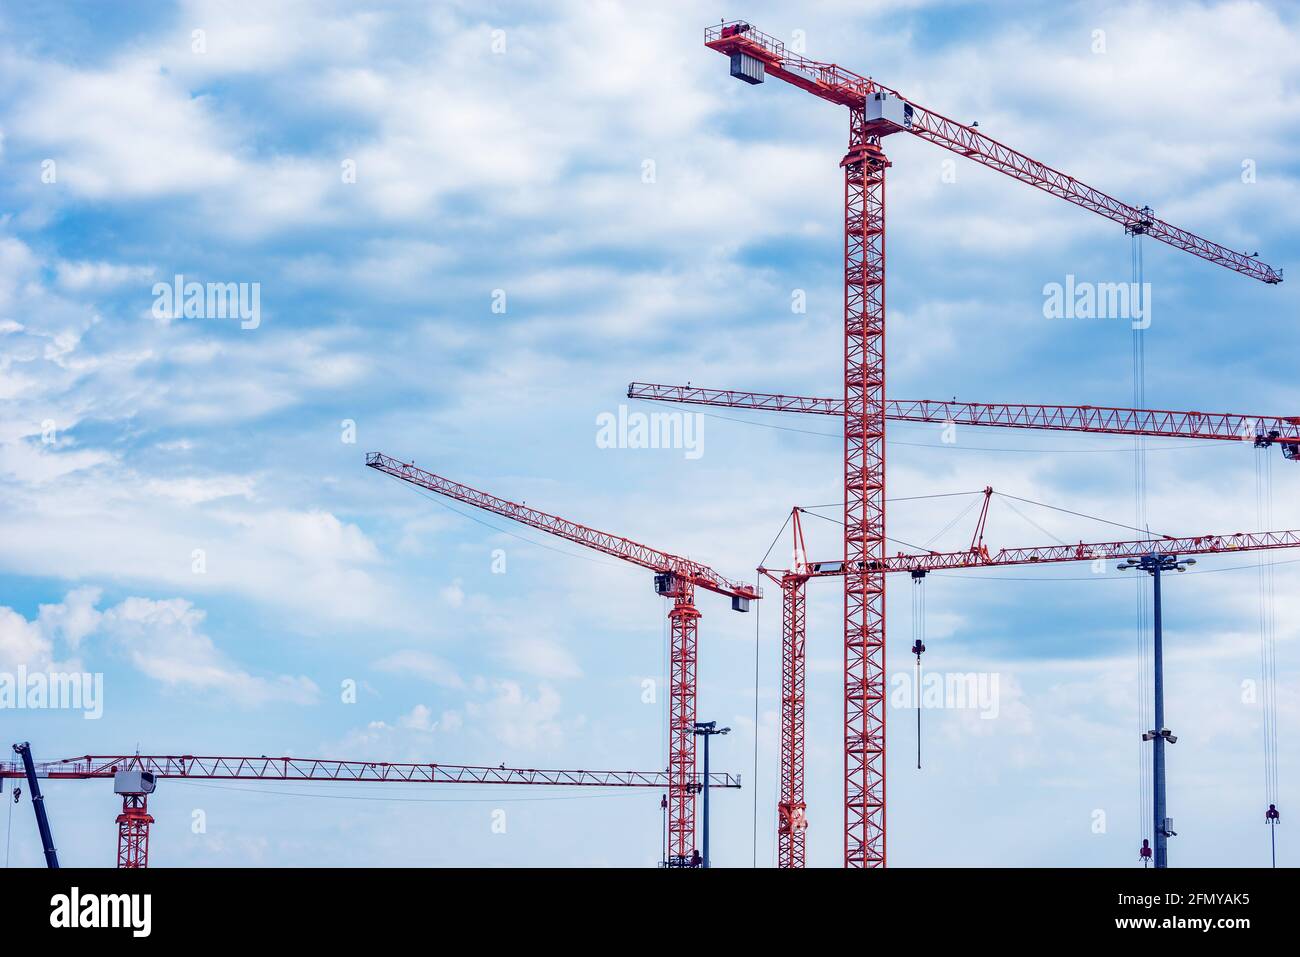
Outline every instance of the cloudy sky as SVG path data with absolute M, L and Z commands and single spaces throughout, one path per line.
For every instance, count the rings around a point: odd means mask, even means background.
M 711 564 L 749 581 L 792 506 L 839 502 L 840 444 L 834 420 L 705 415 L 700 450 L 598 448 L 596 418 L 618 410 L 631 379 L 834 396 L 840 379 L 843 110 L 776 82 L 745 86 L 701 43 L 705 24 L 739 14 L 820 59 L 839 62 L 1171 222 L 1289 269 L 1300 249 L 1300 17 L 1284 3 L 985 4 L 915 0 L 723 9 L 691 3 L 189 3 L 11 5 L 0 10 L 0 607 L 0 669 L 103 674 L 103 718 L 66 710 L 0 712 L 5 741 L 30 739 L 41 760 L 90 753 L 253 754 L 655 771 L 666 762 L 664 699 L 642 700 L 664 669 L 664 611 L 645 572 L 428 496 L 363 466 L 365 451 L 384 451 L 460 481 Z M 928 669 L 998 676 L 998 716 L 941 708 L 924 715 L 925 768 L 914 769 L 914 712 L 890 710 L 890 862 L 897 865 L 1132 865 L 1140 838 L 1137 587 L 1115 572 L 1065 566 L 932 576 L 927 587 Z M 1045 319 L 1046 283 L 1129 281 L 1132 246 L 1116 225 L 920 142 L 893 136 L 889 150 L 889 392 L 893 397 L 1125 405 L 1133 399 L 1132 332 L 1126 319 Z M 652 865 L 661 849 L 657 793 L 164 783 L 152 801 L 156 865 L 339 864 Z M 1173 864 L 1266 864 L 1263 710 L 1247 691 L 1260 675 L 1260 590 L 1253 556 L 1216 556 L 1169 585 L 1166 611 Z M 1153 317 L 1145 338 L 1147 403 L 1160 408 L 1296 414 L 1297 279 L 1272 288 L 1155 243 L 1144 250 Z M 1081 514 L 996 501 L 986 537 L 994 546 L 1124 538 L 1135 517 L 1132 444 L 1120 438 L 964 430 L 946 444 L 937 426 L 894 425 L 889 432 L 889 487 L 896 498 L 994 488 Z M 780 605 L 743 616 L 702 595 L 699 715 L 732 726 L 715 759 L 746 782 L 715 802 L 719 867 L 773 861 Z M 1150 527 L 1171 534 L 1258 528 L 1257 480 L 1271 481 L 1273 527 L 1300 528 L 1299 466 L 1241 444 L 1151 442 Z M 809 864 L 840 861 L 840 597 L 834 582 L 811 586 L 808 697 Z M 107 782 L 49 783 L 47 801 L 65 863 L 106 866 L 114 859 L 116 803 Z M 951 497 L 895 502 L 889 535 L 938 549 L 968 543 L 974 515 Z M 258 287 L 257 321 L 169 314 L 154 289 L 174 278 Z M 1275 608 L 1279 687 L 1296 687 L 1298 557 L 1277 555 Z M 889 590 L 890 672 L 910 674 L 911 581 Z M 1300 713 L 1284 692 L 1279 715 L 1283 822 Z M 26 803 L 14 810 L 11 863 L 41 860 Z M 835 558 L 838 527 L 808 520 L 811 551 Z

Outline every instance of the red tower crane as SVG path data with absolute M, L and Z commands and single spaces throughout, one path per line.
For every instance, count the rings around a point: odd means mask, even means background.
M 799 517 L 801 509 L 792 510 L 793 568 L 785 570 L 759 569 L 759 573 L 780 585 L 783 599 L 781 747 L 780 792 L 777 809 L 777 852 L 779 868 L 801 868 L 805 866 L 806 804 L 804 798 L 804 703 L 803 684 L 806 638 L 806 586 L 809 578 L 842 577 L 852 572 L 843 561 L 808 562 Z M 956 552 L 899 553 L 882 559 L 879 570 L 885 574 L 905 572 L 920 578 L 931 571 L 1084 561 L 1138 559 L 1148 556 L 1172 555 L 1182 558 L 1200 555 L 1300 547 L 1300 530 L 1178 537 L 1162 536 L 1139 540 L 1001 549 L 991 553 L 983 540 L 992 488 L 984 489 L 984 502 L 968 550 Z
M 695 789 L 696 757 L 695 739 L 697 644 L 700 613 L 694 604 L 694 592 L 697 587 L 731 598 L 733 611 L 748 611 L 749 601 L 761 598 L 761 589 L 743 582 L 729 580 L 703 564 L 537 510 L 455 482 L 378 452 L 367 455 L 367 465 L 404 481 L 653 571 L 656 593 L 673 600 L 669 615 L 670 634 L 669 731 L 667 867 L 691 866 L 700 858 L 695 853 Z
M 885 171 L 891 165 L 880 144 L 886 135 L 904 131 L 1122 224 L 1128 233 L 1143 234 L 1270 285 L 1281 282 L 1281 272 L 1248 255 L 1230 250 L 1156 218 L 1148 207 L 1131 206 L 946 117 L 926 109 L 868 77 L 787 51 L 782 41 L 758 31 L 745 21 L 730 21 L 706 29 L 705 45 L 730 58 L 730 75 L 755 85 L 770 75 L 850 111 L 848 149 L 841 163 L 845 183 L 844 242 L 844 563 L 852 572 L 845 575 L 844 680 L 844 862 L 847 867 L 880 867 L 886 865 L 884 572 L 879 567 L 885 551 Z
M 154 821 L 147 808 L 147 797 L 160 779 L 285 781 L 298 782 L 525 785 L 582 787 L 664 788 L 668 779 L 664 772 L 552 770 L 418 763 L 395 763 L 285 757 L 136 755 L 89 755 L 38 764 L 35 769 L 39 778 L 79 780 L 113 779 L 116 793 L 123 795 L 123 812 L 117 819 L 119 829 L 117 868 L 144 868 L 148 865 L 149 827 Z M 710 774 L 710 788 L 740 788 L 740 777 L 721 772 Z M 23 766 L 17 762 L 0 763 L 0 780 L 24 776 Z M 703 782 L 693 775 L 689 783 L 698 790 Z
M 806 553 L 799 508 L 791 511 L 791 525 L 793 538 L 792 569 L 779 572 L 761 568 L 757 571 L 778 585 L 782 593 L 782 619 L 779 793 L 777 807 L 777 860 L 779 868 L 803 867 L 805 859 L 805 833 L 808 825 L 804 795 L 806 620 Z

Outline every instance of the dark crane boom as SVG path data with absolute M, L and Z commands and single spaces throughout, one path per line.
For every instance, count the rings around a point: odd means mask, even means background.
M 12 750 L 21 757 L 21 770 L 15 768 L 10 776 L 26 778 L 29 790 L 29 795 L 36 818 L 44 855 L 49 868 L 56 869 L 60 867 L 44 802 L 44 798 L 39 785 L 38 773 L 33 761 L 30 743 L 15 743 Z

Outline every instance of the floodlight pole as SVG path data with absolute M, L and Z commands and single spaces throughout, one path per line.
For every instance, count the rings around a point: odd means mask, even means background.
M 1139 560 L 1130 559 L 1118 566 L 1120 570 L 1145 570 L 1153 579 L 1154 601 L 1153 680 L 1154 702 L 1154 728 L 1142 734 L 1142 740 L 1153 742 L 1153 808 L 1154 866 L 1159 869 L 1167 868 L 1167 838 L 1176 835 L 1172 828 L 1172 819 L 1167 817 L 1167 796 L 1164 746 L 1166 742 L 1173 744 L 1178 739 L 1165 727 L 1164 716 L 1162 606 L 1161 573 L 1165 571 L 1185 571 L 1187 566 L 1195 563 L 1194 559 L 1179 561 L 1175 555 L 1145 555 Z
M 703 773 L 701 786 L 703 790 L 702 860 L 701 867 L 706 868 L 710 867 L 710 748 L 709 744 L 711 736 L 719 734 L 726 735 L 731 728 L 717 728 L 716 721 L 694 722 L 694 734 L 704 738 Z

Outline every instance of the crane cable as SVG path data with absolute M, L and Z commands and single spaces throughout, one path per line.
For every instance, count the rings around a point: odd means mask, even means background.
M 760 626 L 762 601 L 755 604 L 754 683 L 754 702 L 753 781 L 752 789 L 753 795 L 751 851 L 752 855 L 751 867 L 757 869 L 758 795 L 757 778 L 759 755 L 760 642 Z
M 1063 545 L 1068 544 L 1063 540 L 1026 515 L 1012 503 L 1009 499 L 1014 497 L 1004 497 L 1002 503 L 1024 521 L 1053 540 L 1058 544 Z
M 912 590 L 912 633 L 913 639 L 912 652 L 915 656 L 915 671 L 913 692 L 916 710 L 917 750 L 917 770 L 922 768 L 921 712 L 922 708 L 922 655 L 925 650 L 926 619 L 925 572 L 919 571 L 912 574 L 914 586 Z
M 978 498 L 973 498 L 966 505 L 963 510 L 924 543 L 924 550 L 929 551 L 935 542 L 950 530 L 976 507 L 979 503 Z
M 759 737 L 759 680 L 761 601 L 755 608 L 754 730 L 753 770 L 752 853 L 752 867 L 757 868 L 758 767 Z M 774 537 L 756 568 L 764 567 L 773 550 L 792 520 L 793 512 L 787 514 L 785 521 Z M 774 779 L 774 792 L 772 806 L 776 806 L 781 799 L 779 773 Z M 776 867 L 778 850 L 775 840 L 772 845 L 772 864 Z
M 9 801 L 8 821 L 6 835 L 6 845 L 5 868 L 9 868 L 10 854 L 10 844 L 12 825 L 13 806 L 19 801 L 18 789 L 15 785 L 13 800 Z
M 668 615 L 662 615 L 662 653 L 663 683 L 667 693 L 663 715 L 663 761 L 666 774 L 671 765 L 672 743 L 672 727 L 671 723 L 672 705 L 671 641 Z
M 1265 820 L 1269 826 L 1272 866 L 1276 868 L 1276 825 L 1280 819 L 1277 808 L 1278 796 L 1278 736 L 1276 636 L 1274 563 L 1270 553 L 1262 553 L 1257 561 L 1258 575 L 1261 672 L 1264 751 L 1265 802 L 1267 806 Z M 1269 447 L 1259 447 L 1256 455 L 1255 481 L 1257 520 L 1262 528 L 1272 528 L 1273 507 L 1272 458 Z

